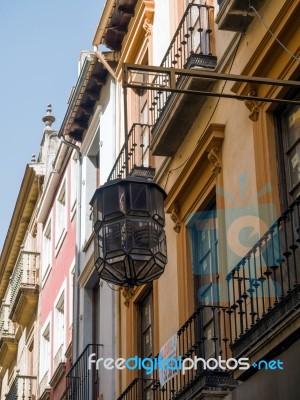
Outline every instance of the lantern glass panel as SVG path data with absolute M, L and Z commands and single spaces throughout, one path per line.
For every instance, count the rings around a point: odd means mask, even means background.
M 158 222 L 161 226 L 164 226 L 165 219 L 164 212 L 164 197 L 162 192 L 155 188 L 153 188 L 151 192 L 151 210 L 153 219 Z
M 108 225 L 103 228 L 104 234 L 105 252 L 105 256 L 108 257 L 108 255 L 112 253 L 117 252 L 119 253 L 122 248 L 121 227 L 119 222 L 115 223 L 113 223 Z
M 120 215 L 125 214 L 126 210 L 125 192 L 123 187 L 119 185 L 109 186 L 103 192 L 103 206 L 104 220 L 114 219 Z
M 159 233 L 155 223 L 153 223 L 150 221 L 137 221 L 133 223 L 134 239 L 134 247 L 141 248 L 151 249 L 156 246 L 158 245 L 159 239 Z
M 131 189 L 131 193 L 132 205 L 133 209 L 142 210 L 147 210 L 147 188 L 145 185 L 137 184 L 132 184 L 130 185 Z

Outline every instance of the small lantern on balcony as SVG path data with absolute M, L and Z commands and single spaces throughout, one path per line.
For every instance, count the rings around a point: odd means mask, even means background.
M 91 202 L 93 209 L 93 220 L 95 235 L 95 265 L 101 278 L 106 281 L 120 286 L 134 286 L 148 283 L 160 277 L 164 270 L 167 259 L 165 232 L 163 228 L 165 223 L 164 210 L 164 200 L 166 196 L 165 192 L 155 183 L 146 179 L 129 176 L 125 179 L 118 179 L 108 182 L 96 190 Z

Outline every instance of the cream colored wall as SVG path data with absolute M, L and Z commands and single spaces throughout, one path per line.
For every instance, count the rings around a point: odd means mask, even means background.
M 155 1 L 155 12 L 153 22 L 152 34 L 153 52 L 152 58 L 153 62 L 153 65 L 160 65 L 161 61 L 165 54 L 169 45 L 172 35 L 170 27 L 170 20 L 168 17 L 170 14 L 170 5 L 168 1 Z
M 217 208 L 224 212 L 219 228 L 220 245 L 221 249 L 220 268 L 223 280 L 228 270 L 232 268 L 237 259 L 229 251 L 225 240 L 231 221 L 229 217 L 231 209 L 251 207 L 253 213 L 271 223 L 279 212 L 278 203 L 278 184 L 275 147 L 275 129 L 272 115 L 264 114 L 268 108 L 264 105 L 259 111 L 258 121 L 252 121 L 249 117 L 250 112 L 242 100 L 228 99 L 208 98 L 192 127 L 181 146 L 173 158 L 155 157 L 155 165 L 157 172 L 157 181 L 169 194 L 177 184 L 179 176 L 209 124 L 221 124 L 225 126 L 224 137 L 220 150 L 221 172 L 203 192 L 205 185 L 211 177 L 211 166 L 208 160 L 203 164 L 203 169 L 193 172 L 193 178 L 187 191 L 179 196 L 179 216 L 183 225 L 179 234 L 173 230 L 174 223 L 168 214 L 166 218 L 166 228 L 168 251 L 168 263 L 164 273 L 154 285 L 157 289 L 155 327 L 155 353 L 177 331 L 182 323 L 188 318 L 192 308 L 193 289 L 189 286 L 191 278 L 188 273 L 182 274 L 183 270 L 189 268 L 184 227 L 189 212 L 203 205 L 208 195 L 218 186 L 221 192 L 223 188 L 228 195 L 217 194 Z M 217 71 L 228 72 L 232 63 L 230 72 L 235 74 L 254 73 L 263 54 L 255 52 L 263 39 L 269 35 L 256 18 L 238 44 L 237 54 L 233 57 L 240 35 L 232 32 L 220 31 L 215 25 L 214 38 L 214 46 L 218 61 Z M 156 0 L 155 5 L 155 14 L 153 22 L 153 33 L 151 37 L 153 53 L 149 58 L 158 66 L 173 34 L 160 36 L 162 28 L 166 31 L 166 26 L 173 30 L 173 20 L 169 27 L 166 15 L 171 15 L 174 19 L 175 11 L 168 7 L 174 7 L 173 0 L 168 2 Z M 126 356 L 133 349 L 132 340 L 136 327 L 134 301 L 127 309 L 122 304 L 121 319 L 122 330 L 127 334 L 121 339 L 122 356 Z M 261 10 L 268 25 L 280 26 L 280 18 L 273 19 L 288 1 L 280 0 L 275 2 L 265 2 Z M 264 197 L 263 201 L 272 201 L 275 214 L 265 216 L 261 210 L 255 197 L 262 187 L 270 182 L 271 192 Z M 243 90 L 232 83 L 223 81 L 215 84 L 214 91 L 231 94 Z M 280 59 L 269 71 L 277 77 L 285 68 L 285 62 L 287 55 L 283 52 Z M 129 383 L 133 375 L 128 373 L 121 386 Z M 290 45 L 295 47 L 296 38 L 292 36 L 289 40 Z M 263 233 L 264 224 L 259 224 L 256 232 Z M 249 243 L 249 248 L 257 239 L 253 236 L 253 243 Z
M 166 219 L 166 223 L 165 230 L 167 238 L 168 260 L 164 273 L 157 282 L 158 290 L 158 295 L 157 300 L 159 308 L 158 311 L 158 317 L 156 321 L 159 333 L 158 336 L 159 340 L 156 344 L 156 354 L 164 343 L 172 336 L 177 333 L 179 326 L 179 316 L 178 293 L 177 255 L 177 250 L 178 246 L 177 239 L 177 235 L 173 228 L 174 223 L 167 214 Z

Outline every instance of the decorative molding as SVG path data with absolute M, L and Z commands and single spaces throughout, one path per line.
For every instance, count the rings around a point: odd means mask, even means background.
M 40 397 L 39 396 L 39 400 L 49 400 L 50 398 L 51 389 L 49 388 L 45 388 L 47 389 L 44 389 Z
M 125 299 L 124 304 L 127 307 L 129 307 L 130 301 L 135 294 L 137 290 L 137 287 L 135 286 L 133 287 L 123 287 L 121 288 L 122 294 Z
M 209 151 L 207 156 L 209 161 L 212 163 L 213 167 L 211 170 L 211 171 L 215 177 L 216 176 L 221 172 L 222 167 L 220 157 L 218 153 L 219 153 L 219 147 L 215 146 Z
M 32 232 L 32 237 L 34 237 L 34 239 L 37 235 L 37 228 L 38 230 L 37 225 L 37 221 L 35 220 L 33 225 Z
M 180 219 L 178 213 L 179 215 L 179 208 L 177 204 L 175 202 L 171 210 L 171 214 L 170 216 L 175 225 L 174 226 L 173 228 L 176 233 L 179 233 L 181 229 L 182 223 Z
M 250 100 L 244 100 L 244 103 L 249 110 L 250 110 L 249 119 L 254 122 L 255 122 L 258 120 L 259 112 L 259 103 L 258 101 Z M 248 96 L 257 96 L 257 94 L 256 90 L 252 89 L 251 89 L 248 94 Z
M 66 359 L 71 360 L 72 358 L 73 350 L 72 341 L 71 341 L 65 353 L 65 355 Z
M 135 10 L 135 17 L 132 22 L 133 24 L 130 30 L 124 39 L 123 43 L 123 47 L 122 54 L 118 63 L 118 66 L 116 70 L 116 75 L 120 77 L 122 70 L 122 66 L 124 62 L 129 63 L 135 63 L 136 49 L 144 47 L 138 43 L 146 39 L 151 35 L 152 31 L 152 23 L 154 14 L 155 4 L 154 0 L 143 0 L 140 4 L 139 8 Z
M 144 36 L 148 37 L 151 36 L 152 32 L 152 21 L 148 18 L 146 17 L 143 24 L 143 28 L 146 32 L 146 35 Z
M 215 179 L 215 175 L 213 171 L 217 172 L 221 166 L 220 157 L 218 153 L 214 154 L 216 150 L 212 152 L 212 150 L 217 148 L 219 153 L 224 137 L 225 124 L 211 123 L 207 128 L 198 141 L 192 153 L 170 189 L 166 200 L 165 201 L 165 208 L 167 213 L 171 213 L 174 205 L 180 203 L 179 200 L 182 195 L 187 193 L 196 175 L 198 175 L 200 171 L 207 167 L 208 163 L 208 155 L 209 153 L 214 167 L 212 170 L 212 178 Z M 172 168 L 170 164 L 168 168 Z
M 66 363 L 62 361 L 57 365 L 57 366 L 51 379 L 49 383 L 52 388 L 55 388 L 60 382 L 63 377 L 64 377 L 66 368 Z

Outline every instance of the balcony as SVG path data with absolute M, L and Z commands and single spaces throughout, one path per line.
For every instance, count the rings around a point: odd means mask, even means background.
M 9 316 L 11 320 L 23 326 L 27 326 L 31 319 L 36 309 L 38 300 L 39 290 L 37 276 L 37 272 L 39 265 L 39 253 L 23 251 L 20 254 L 11 277 L 11 294 Z
M 235 380 L 231 378 L 229 372 L 218 367 L 213 371 L 205 370 L 204 365 L 199 363 L 197 369 L 188 370 L 185 375 L 179 373 L 174 376 L 161 387 L 160 384 L 158 371 L 156 370 L 148 378 L 136 378 L 132 382 L 118 398 L 117 400 L 140 400 L 144 399 L 159 400 L 188 399 L 195 398 L 197 392 L 209 387 L 213 387 L 214 393 L 218 392 L 218 399 L 222 395 L 227 395 L 231 389 L 236 386 Z M 215 306 L 202 306 L 197 309 L 177 332 L 177 354 L 181 356 L 183 360 L 187 358 L 201 357 L 207 360 L 212 357 L 216 358 L 220 356 L 225 360 L 230 357 L 229 339 L 228 316 L 227 309 Z
M 281 328 L 281 336 L 283 329 L 289 326 L 287 321 L 299 321 L 300 307 L 300 286 L 299 282 L 300 274 L 300 198 L 298 198 L 268 230 L 248 253 L 227 276 L 228 294 L 230 301 L 228 312 L 230 316 L 232 337 L 231 338 L 233 356 L 237 358 L 252 349 L 266 338 L 269 342 Z M 290 326 L 296 325 L 291 322 Z
M 100 374 L 99 370 L 96 370 L 96 365 L 93 363 L 91 369 L 88 368 L 88 358 L 91 354 L 95 353 L 95 359 L 100 358 L 100 350 L 103 345 L 97 344 L 88 344 L 67 375 L 67 386 L 66 390 L 62 396 L 60 400 L 97 400 L 101 398 L 100 387 Z
M 152 129 L 153 138 L 150 147 L 154 155 L 169 156 L 173 156 L 180 146 L 200 111 L 206 99 L 205 95 L 195 95 L 165 92 L 158 89 L 156 90 L 151 90 L 149 94 L 149 100 L 150 120 L 153 126 Z M 216 66 L 217 61 L 216 57 L 212 55 L 212 41 L 211 36 L 213 31 L 214 7 L 190 3 L 187 8 L 160 66 L 170 68 L 200 69 L 205 68 L 213 70 Z M 176 84 L 177 89 L 201 91 L 209 91 L 212 86 L 214 81 L 211 79 L 202 79 L 190 77 L 188 78 L 178 78 Z M 164 86 L 165 75 L 153 76 L 151 84 L 157 86 Z
M 154 176 L 154 169 L 151 169 L 150 164 L 149 144 L 150 140 L 150 125 L 144 124 L 134 123 L 131 128 L 128 134 L 128 166 L 129 174 L 132 175 L 149 178 Z M 126 163 L 125 146 L 123 145 L 115 163 L 109 176 L 108 181 L 120 178 L 122 179 L 126 177 Z
M 5 400 L 31 400 L 36 399 L 36 387 L 37 389 L 36 381 L 36 377 L 31 376 L 27 376 L 17 375 L 13 382 L 11 387 L 9 391 L 5 396 Z
M 9 308 L 11 307 L 3 302 L 0 311 L 0 366 L 5 369 L 9 368 L 16 354 L 17 350 L 16 328 L 16 324 L 12 322 L 9 318 Z
M 177 332 L 177 356 L 181 355 L 183 359 L 196 357 L 205 359 L 221 357 L 224 361 L 230 358 L 248 357 L 251 350 L 255 360 L 255 346 L 259 345 L 260 357 L 262 357 L 261 346 L 264 342 L 268 345 L 265 351 L 272 352 L 273 356 L 283 351 L 283 340 L 287 343 L 292 339 L 299 337 L 300 307 L 300 198 L 298 198 L 261 238 L 248 253 L 227 276 L 228 290 L 228 300 L 226 306 L 204 305 L 197 309 Z M 157 370 L 147 378 L 142 377 L 134 379 L 117 400 L 186 400 L 192 398 L 199 398 L 200 392 L 211 389 L 218 398 L 226 398 L 226 391 L 230 390 L 235 387 L 236 382 L 232 377 L 232 371 L 216 368 L 212 371 L 204 370 L 202 365 L 195 370 L 188 370 L 184 376 L 181 372 L 174 376 L 161 387 Z M 271 344 L 271 340 L 278 333 L 278 341 Z M 278 353 L 273 353 L 275 344 L 277 348 Z M 269 358 L 269 353 L 264 355 Z
M 254 12 L 248 12 L 249 6 L 249 0 L 218 0 L 219 7 L 219 11 L 217 16 L 216 21 L 220 30 L 226 30 L 231 31 L 240 32 L 248 27 L 252 21 L 254 17 Z M 261 7 L 265 0 L 251 0 L 251 5 L 257 10 Z

